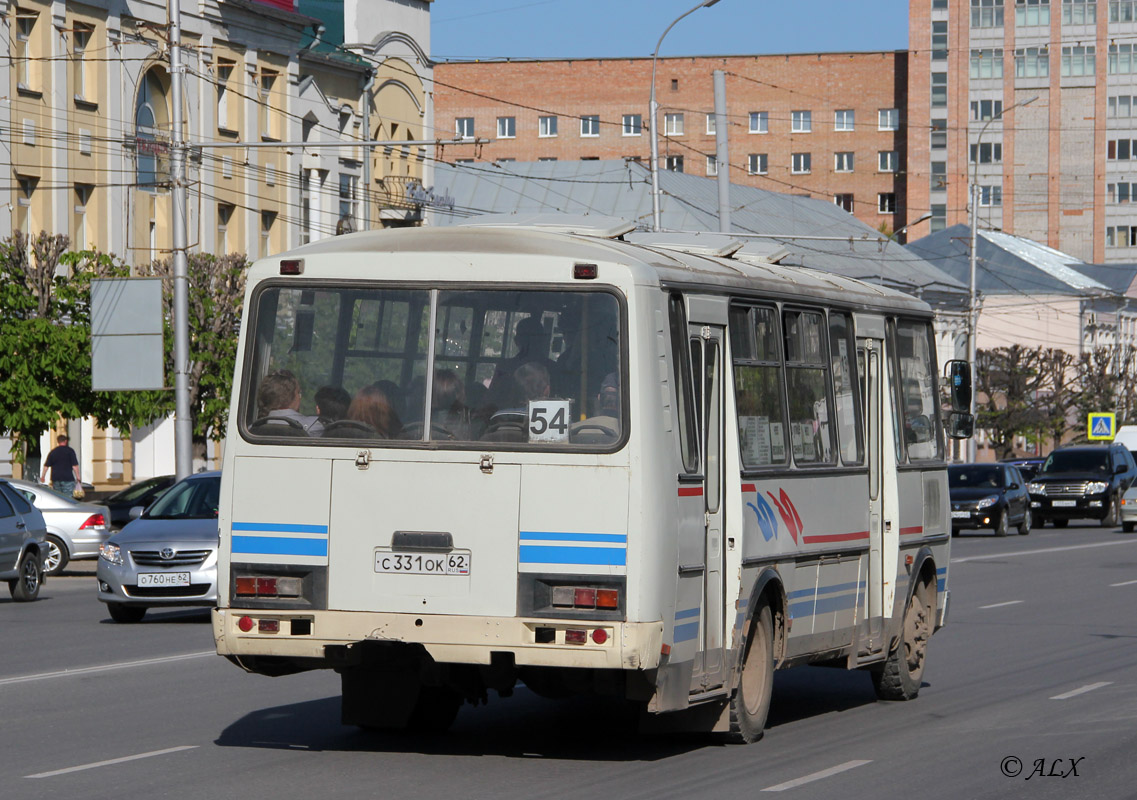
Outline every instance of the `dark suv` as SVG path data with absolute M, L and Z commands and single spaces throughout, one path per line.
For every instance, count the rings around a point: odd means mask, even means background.
M 1071 519 L 1098 519 L 1105 528 L 1118 525 L 1120 501 L 1123 494 L 1137 478 L 1137 466 L 1130 452 L 1120 444 L 1107 445 L 1080 445 L 1061 448 L 1050 454 L 1042 468 L 1028 485 L 1035 523 L 1040 526 L 1051 520 L 1056 527 L 1065 527 Z

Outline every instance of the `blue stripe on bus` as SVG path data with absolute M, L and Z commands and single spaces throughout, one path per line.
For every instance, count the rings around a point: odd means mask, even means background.
M 676 620 L 684 619 L 692 617 L 698 617 L 700 613 L 700 609 L 696 607 L 696 608 L 689 609 L 677 612 L 675 615 Z
M 246 531 L 288 533 L 328 534 L 328 525 L 308 525 L 250 522 L 233 522 L 232 531 Z
M 522 564 L 558 564 L 626 566 L 626 548 L 569 547 L 523 545 L 519 549 L 519 559 Z
M 696 639 L 698 635 L 699 627 L 699 622 L 694 622 L 675 626 L 673 634 L 673 643 L 679 643 Z
M 624 534 L 563 533 L 520 531 L 520 539 L 525 540 L 563 541 L 582 542 L 626 543 L 628 537 Z
M 791 613 L 794 617 L 814 615 L 852 609 L 856 604 L 857 594 L 846 594 L 828 598 L 812 599 L 799 603 L 791 604 L 790 609 Z
M 310 538 L 244 536 L 233 536 L 232 541 L 232 552 L 247 554 L 312 556 L 327 557 L 328 553 L 328 540 L 324 538 L 316 539 Z
M 943 579 L 937 579 L 937 592 L 944 592 L 946 585 L 946 581 Z
M 867 581 L 856 582 L 834 585 L 826 587 L 801 589 L 788 594 L 787 599 L 796 599 L 816 595 L 832 594 L 832 593 L 849 591 L 856 589 L 865 588 Z

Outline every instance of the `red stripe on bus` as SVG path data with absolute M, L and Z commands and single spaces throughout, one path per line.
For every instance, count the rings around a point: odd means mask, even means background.
M 744 493 L 749 493 L 756 492 L 756 484 L 741 484 L 741 491 Z
M 902 527 L 899 532 L 901 536 L 914 535 L 923 534 L 923 526 L 914 526 L 912 527 Z
M 703 496 L 703 487 L 694 487 L 690 488 L 680 487 L 678 490 L 678 496 L 682 497 L 697 496 Z
M 807 544 L 848 541 L 864 539 L 869 539 L 869 531 L 857 532 L 838 534 L 803 536 L 803 542 Z

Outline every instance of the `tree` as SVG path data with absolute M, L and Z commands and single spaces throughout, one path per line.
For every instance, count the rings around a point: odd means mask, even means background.
M 1049 423 L 1049 415 L 1043 398 L 1048 394 L 1046 382 L 1045 361 L 1048 354 L 1043 348 L 1025 348 L 1020 345 L 977 351 L 976 426 L 986 431 L 1000 458 L 1012 457 L 1015 437 L 1031 435 Z
M 92 252 L 68 253 L 68 237 L 43 233 L 30 240 L 19 231 L 0 245 L 0 336 L 0 426 L 13 434 L 12 451 L 18 460 L 28 460 L 31 471 L 39 471 L 39 436 L 54 426 L 61 416 L 70 419 L 94 417 L 100 425 L 124 428 L 154 419 L 153 398 L 125 392 L 93 392 L 91 386 L 90 290 L 91 279 L 126 275 L 128 268 L 108 255 Z
M 1128 417 L 1135 380 L 1133 365 L 1133 349 L 1128 346 L 1114 348 L 1100 347 L 1082 354 L 1076 362 L 1078 414 L 1073 428 L 1082 435 L 1086 434 L 1087 415 L 1092 412 L 1118 412 L 1117 424 L 1120 425 L 1130 421 Z
M 190 348 L 189 380 L 190 400 L 195 448 L 203 448 L 207 439 L 218 441 L 224 437 L 226 431 L 247 271 L 249 263 L 243 254 L 233 253 L 222 256 L 191 252 L 187 263 Z M 173 291 L 172 262 L 167 259 L 155 262 L 141 269 L 140 273 L 163 278 L 164 317 L 168 330 L 172 315 Z M 167 373 L 173 382 L 173 337 L 168 333 L 166 351 Z

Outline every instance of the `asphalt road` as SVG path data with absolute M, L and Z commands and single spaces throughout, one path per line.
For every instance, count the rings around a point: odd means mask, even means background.
M 18 605 L 0 597 L 0 796 L 18 798 L 339 798 L 557 798 L 571 796 L 626 798 L 753 797 L 770 790 L 801 798 L 1137 798 L 1137 535 L 1074 525 L 1000 540 L 980 533 L 955 539 L 950 576 L 952 603 L 949 625 L 933 638 L 921 696 L 908 703 L 876 703 L 867 674 L 810 667 L 778 673 L 767 733 L 759 744 L 733 747 L 702 736 L 642 736 L 632 732 L 619 708 L 598 701 L 544 701 L 523 690 L 481 708 L 464 708 L 450 734 L 432 739 L 362 732 L 339 725 L 338 677 L 329 672 L 270 679 L 246 674 L 214 655 L 207 611 L 151 612 L 141 625 L 115 625 L 95 598 L 91 565 L 80 563 L 46 585 L 41 602 Z

